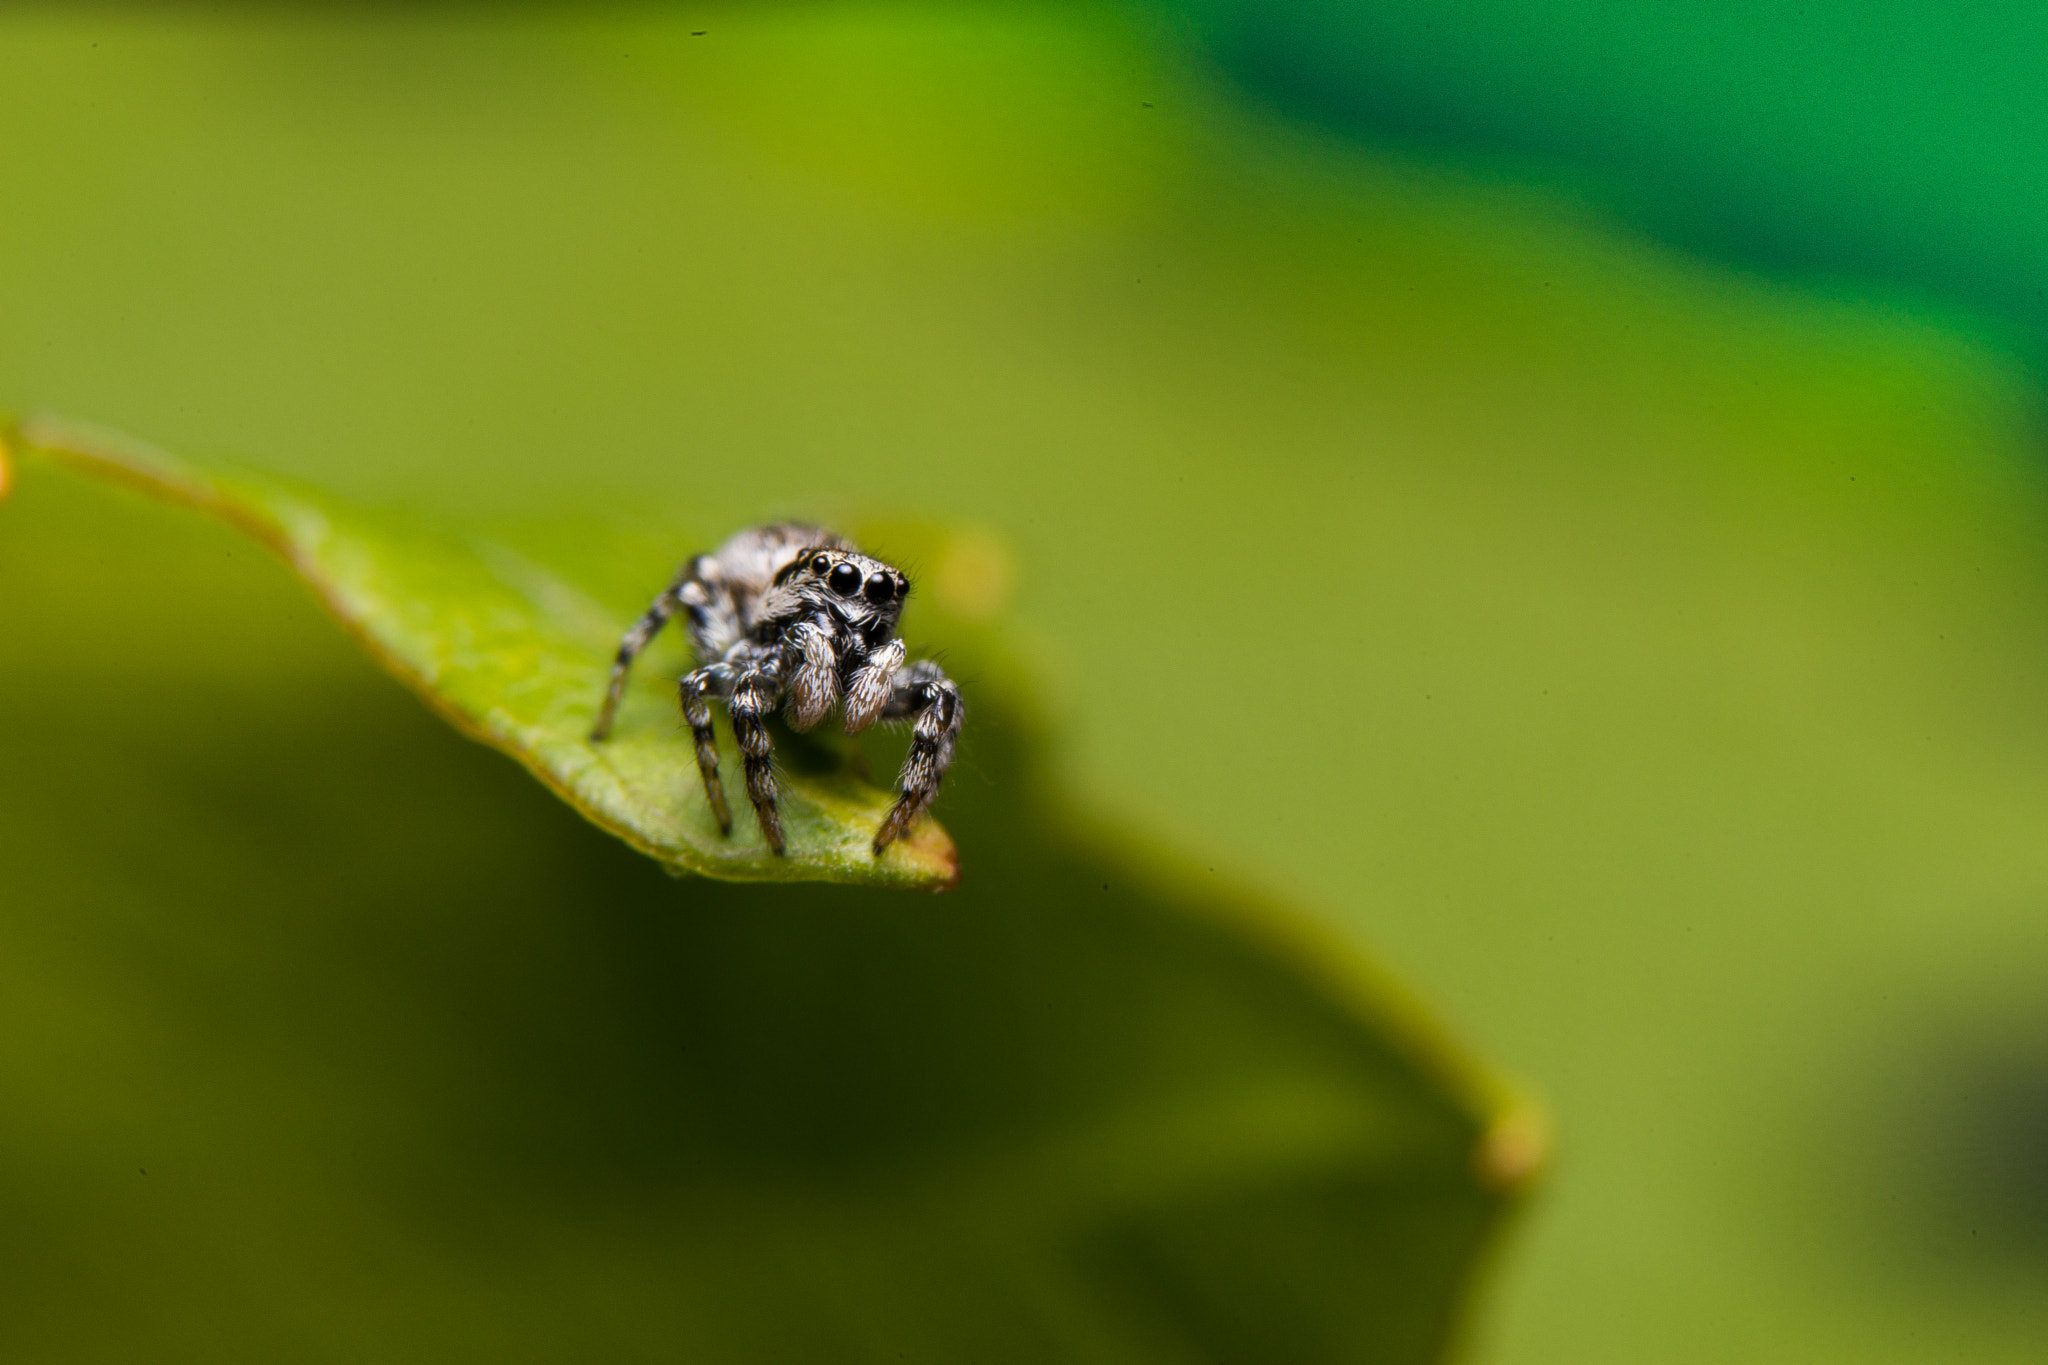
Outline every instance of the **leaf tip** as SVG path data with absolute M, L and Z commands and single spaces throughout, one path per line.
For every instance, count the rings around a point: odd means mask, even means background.
M 1514 1100 L 1496 1114 L 1475 1142 L 1472 1154 L 1473 1172 L 1484 1188 L 1510 1196 L 1525 1191 L 1540 1177 L 1549 1164 L 1553 1145 L 1551 1125 L 1546 1114 L 1536 1105 L 1525 1100 Z
M 937 893 L 957 889 L 960 877 L 958 849 L 951 837 L 935 819 L 925 819 L 898 840 L 883 857 L 887 859 L 898 858 L 908 861 L 917 886 Z

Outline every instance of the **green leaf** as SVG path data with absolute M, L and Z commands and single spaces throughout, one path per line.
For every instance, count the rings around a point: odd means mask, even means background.
M 909 526 L 871 527 L 926 567 L 928 629 L 975 692 L 976 724 L 948 800 L 972 872 L 953 895 L 667 878 L 393 695 L 215 527 L 41 468 L 0 516 L 0 588 L 29 602 L 0 634 L 0 769 L 1 1083 L 9 1116 L 0 1149 L 12 1214 L 0 1238 L 35 1290 L 0 1326 L 0 1356 L 23 1359 L 305 1359 L 353 1351 L 383 1360 L 1258 1361 L 1438 1362 L 1454 1339 L 1488 1250 L 1541 1159 L 1543 1134 L 1531 1112 L 1350 951 L 1200 865 L 1146 851 L 1051 780 L 1040 695 L 989 612 L 997 551 L 972 537 Z M 105 628 L 147 578 L 155 607 L 115 644 Z
M 82 650 L 110 609 L 61 566 L 40 582 L 21 571 L 80 544 L 75 525 L 24 545 L 17 517 L 0 540 L 0 579 L 72 599 L 62 628 L 29 616 L 0 645 L 13 676 L 41 678 L 0 715 L 0 848 L 16 895 L 0 922 L 0 963 L 41 962 L 35 991 L 0 965 L 30 1033 L 69 1041 L 90 1017 L 94 1062 L 23 1060 L 9 1073 L 16 1153 L 56 1195 L 35 1205 L 50 1230 L 85 1221 L 137 1271 L 110 1279 L 65 1261 L 44 1281 L 50 1328 L 0 1335 L 41 1360 L 129 1346 L 225 1332 L 254 1355 L 306 1355 L 346 1321 L 356 1338 L 501 1358 L 639 1357 L 645 1340 L 695 1359 L 1439 1361 L 1455 1338 L 1479 1264 L 1544 1157 L 1542 1123 L 1396 988 L 1286 910 L 1119 835 L 1049 778 L 1040 694 L 993 621 L 999 550 L 916 524 L 865 527 L 929 569 L 926 620 L 959 676 L 977 680 L 975 748 L 948 792 L 976 874 L 943 903 L 863 888 L 743 887 L 646 877 L 642 862 L 588 836 L 387 706 L 324 682 L 321 724 L 261 678 L 230 699 L 161 655 L 216 646 L 156 638 L 151 710 L 123 706 L 132 676 Z M 330 501 L 36 422 L 23 445 L 222 513 L 284 549 L 381 656 L 440 692 L 453 671 L 473 698 L 507 687 L 511 662 L 573 653 L 566 585 L 503 558 L 340 514 Z M 144 573 L 174 583 L 194 544 L 151 544 L 133 515 L 98 534 L 99 591 L 119 603 Z M 115 1167 L 172 1193 L 162 1208 L 95 1192 Z M 530 703 L 469 703 L 465 725 L 512 735 Z M 245 1323 L 215 1287 L 269 1284 L 270 1315 Z M 35 935 L 55 922 L 97 942 L 52 966 Z M 125 1304 L 84 1339 L 66 1303 Z M 274 641 L 292 632 L 275 618 L 224 625 Z M 569 734 L 588 719 L 587 699 L 559 702 Z M 138 935 L 161 945 L 128 968 Z
M 430 531 L 264 475 L 199 465 L 103 429 L 46 416 L 21 423 L 15 440 L 26 450 L 224 517 L 282 555 L 375 658 L 464 733 L 506 752 L 592 821 L 673 868 L 732 880 L 826 880 L 928 889 L 945 889 L 958 881 L 957 851 L 943 828 L 929 816 L 877 858 L 869 847 L 893 797 L 842 769 L 782 774 L 781 791 L 788 855 L 775 857 L 744 807 L 727 838 L 709 809 L 684 736 L 679 743 L 673 697 L 648 667 L 638 669 L 611 738 L 600 746 L 587 738 L 617 642 L 633 616 L 600 604 L 558 575 L 502 544 Z M 737 753 L 729 732 L 721 736 L 724 753 Z M 648 583 L 651 599 L 666 579 Z

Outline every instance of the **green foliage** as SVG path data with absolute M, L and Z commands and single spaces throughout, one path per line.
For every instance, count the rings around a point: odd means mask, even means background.
M 967 873 L 951 896 L 905 896 L 884 887 L 746 886 L 668 877 L 400 699 L 220 528 L 93 487 L 34 460 L 0 518 L 0 591 L 32 603 L 0 638 L 11 695 L 0 721 L 0 854 L 10 894 L 0 926 L 1 1067 L 13 1117 L 0 1135 L 0 1260 L 22 1307 L 0 1319 L 0 1352 L 19 1360 L 297 1358 L 353 1353 L 382 1360 L 1437 1361 L 1454 1333 L 1479 1259 L 1541 1158 L 1535 1120 L 1347 952 L 1200 869 L 1140 855 L 1089 832 L 1043 768 L 1044 729 L 995 625 L 933 608 L 920 620 L 971 684 L 975 721 L 946 800 Z M 417 684 L 437 591 L 488 592 L 490 557 L 346 514 L 315 493 L 210 475 L 41 424 L 31 434 L 84 470 L 229 509 L 341 598 L 380 660 Z M 462 683 L 473 730 L 503 740 L 474 668 Z M 947 537 L 896 525 L 889 538 L 943 567 Z M 532 605 L 538 659 L 556 625 Z M 553 561 L 550 594 L 581 591 Z
M 1749 265 L 1959 304 L 2020 324 L 2036 346 L 2048 321 L 2048 268 L 2037 245 L 2048 230 L 2048 188 L 2033 170 L 2048 156 L 2048 121 L 2040 118 L 2039 71 L 2030 57 L 2048 38 L 2048 13 L 2027 4 L 1963 9 L 1926 0 L 1871 6 L 1833 0 L 1793 7 L 1747 0 L 1659 8 L 1582 0 L 1434 0 L 1391 8 L 1338 0 L 1165 0 L 1210 38 L 1222 64 L 1269 99 L 1378 139 L 1425 147 L 1434 159 L 1516 164 L 1525 175 L 1569 182 L 1667 237 Z
M 1303 129 L 1106 4 L 663 3 L 620 6 L 14 6 L 0 15 L 10 196 L 0 227 L 0 403 L 87 412 L 184 450 L 229 449 L 360 504 L 466 528 L 552 567 L 622 619 L 689 547 L 765 516 L 887 508 L 1014 547 L 1014 616 L 1059 696 L 1060 781 L 1023 807 L 1073 825 L 1111 808 L 1388 958 L 1554 1103 L 1570 1159 L 1503 1267 L 1485 1333 L 1498 1365 L 2035 1362 L 2048 1356 L 2043 1235 L 1994 1237 L 2039 1187 L 2021 1097 L 2048 990 L 2048 606 L 2039 371 L 1958 322 L 1688 258 L 1613 227 L 1588 200 Z M 554 894 L 543 849 L 598 847 L 658 880 L 486 750 L 460 745 L 337 643 L 296 582 L 203 518 L 119 518 L 111 500 L 42 537 L 65 482 L 38 469 L 3 518 L 0 908 L 2 1256 L 59 1284 L 8 1300 L 108 1331 L 151 1282 L 222 1321 L 221 1283 L 304 1323 L 288 1281 L 320 1305 L 365 1282 L 378 1324 L 395 1320 L 361 1220 L 388 1207 L 426 1319 L 463 1292 L 528 1326 L 563 1308 L 558 1279 L 515 1305 L 460 1220 L 409 1215 L 394 1170 L 432 1188 L 459 1168 L 391 1139 L 325 1165 L 321 1119 L 334 1140 L 447 1130 L 371 1062 L 459 1087 L 466 1058 L 523 1099 L 487 1108 L 523 1134 L 562 1087 L 485 1028 L 436 1013 L 531 992 L 568 1001 L 522 1039 L 602 1018 L 606 992 L 562 987 L 532 925 L 583 924 L 599 893 Z M 1650 82 L 1665 103 L 1759 107 L 1741 8 L 1715 9 L 1704 45 L 1649 6 L 1607 13 L 1682 62 L 1588 62 L 1586 82 L 1549 79 L 1560 46 L 1590 53 L 1598 26 L 1552 25 L 1527 44 L 1467 5 L 1467 21 L 1382 9 L 1409 30 L 1369 55 L 1439 107 L 1471 108 L 1624 118 L 1637 147 L 1664 128 L 1614 83 Z M 1994 203 L 1966 185 L 2007 133 L 1951 99 L 1917 134 L 1957 176 L 1872 173 L 1880 124 L 1820 116 L 1761 141 L 1831 231 L 1924 236 Z M 946 619 L 909 623 L 971 686 L 970 745 L 937 810 L 964 850 L 956 894 L 679 883 L 635 913 L 827 903 L 965 934 L 1003 889 L 972 811 L 1009 704 Z M 171 1132 L 263 1157 L 247 1187 L 305 1230 L 263 1265 L 194 1252 L 190 1279 L 148 1248 L 268 1243 L 226 1177 L 200 1186 L 221 1210 L 140 1236 L 119 1162 L 157 1085 Z M 1990 267 L 2041 233 L 1969 230 L 1941 249 Z M 1927 112 L 1926 91 L 1882 81 L 1895 126 Z M 1793 92 L 1848 108 L 1785 47 Z M 349 1010 L 295 998 L 331 975 Z M 1891 10 L 1841 40 L 1884 41 Z M 1159 591 L 1202 612 L 1136 609 Z M 1955 1152 L 2014 1154 L 1958 1171 Z M 2010 187 L 2033 163 L 1993 157 Z

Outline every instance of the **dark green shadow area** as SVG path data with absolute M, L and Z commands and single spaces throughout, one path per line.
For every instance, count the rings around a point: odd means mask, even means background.
M 1034 800 L 1025 725 L 985 696 L 943 810 L 964 851 L 965 883 L 950 896 L 677 880 L 580 819 L 504 758 L 462 740 L 356 654 L 280 568 L 227 528 L 33 468 L 0 513 L 0 669 L 0 1107 L 0 1356 L 18 1360 L 1429 1360 L 1438 1357 L 1506 1203 L 1474 1171 L 1486 1118 L 1472 1097 L 1232 915 L 1080 842 Z
M 1864 1078 L 1862 1102 L 1839 1110 L 1858 1130 L 1842 1136 L 1841 1148 L 1861 1153 L 1838 1197 L 1854 1203 L 1867 1237 L 1861 1247 L 1891 1273 L 1932 1280 L 1959 1294 L 2031 1293 L 2037 1306 L 2048 1283 L 2048 1021 L 2037 999 L 1985 994 L 1967 1016 L 1951 1008 L 1946 1017 L 1890 1031 L 1891 1048 Z

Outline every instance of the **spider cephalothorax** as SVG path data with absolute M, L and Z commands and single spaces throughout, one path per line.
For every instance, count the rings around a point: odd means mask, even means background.
M 610 729 L 631 663 L 672 615 L 684 613 L 699 666 L 681 681 L 680 698 L 710 805 L 724 832 L 732 832 L 706 699 L 725 701 L 742 756 L 748 794 L 771 849 L 785 852 L 766 719 L 786 703 L 789 723 L 801 730 L 817 725 L 838 702 L 847 733 L 859 733 L 879 719 L 913 719 L 913 739 L 898 781 L 899 796 L 873 840 L 878 855 L 925 812 L 950 763 L 965 710 L 958 691 L 934 662 L 906 663 L 906 650 L 894 632 L 910 584 L 901 572 L 829 531 L 803 524 L 778 523 L 739 532 L 714 552 L 692 558 L 622 640 L 592 739 L 601 742 Z

